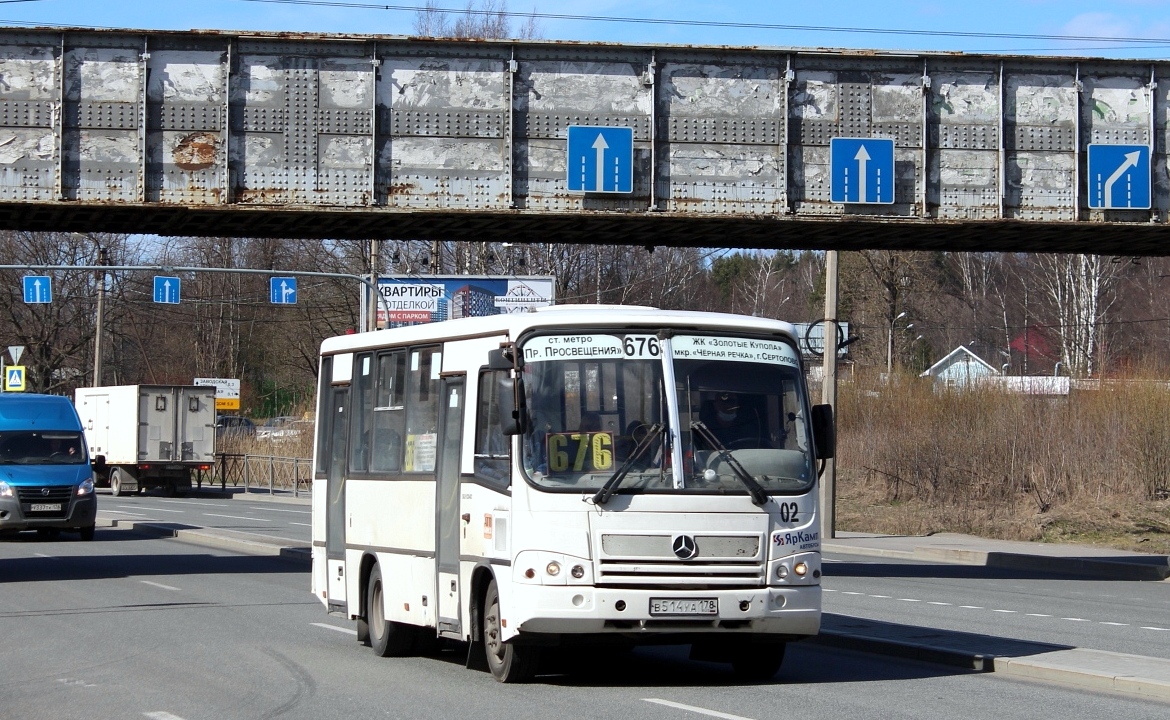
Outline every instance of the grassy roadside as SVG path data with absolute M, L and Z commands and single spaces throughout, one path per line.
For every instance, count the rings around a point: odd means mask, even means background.
M 1038 398 L 983 390 L 936 392 L 930 384 L 906 378 L 886 386 L 861 378 L 839 389 L 838 524 L 840 530 L 916 535 L 940 532 L 957 532 L 999 539 L 1090 544 L 1170 555 L 1170 384 L 1145 380 L 1116 383 L 1091 391 L 1077 391 L 1065 398 Z

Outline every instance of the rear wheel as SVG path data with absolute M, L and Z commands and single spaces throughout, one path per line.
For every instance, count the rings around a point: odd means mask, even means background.
M 112 495 L 116 497 L 122 495 L 122 486 L 125 478 L 122 470 L 118 468 L 114 468 L 111 472 L 109 481 Z
M 536 666 L 539 661 L 539 648 L 519 646 L 501 641 L 502 629 L 498 589 L 496 582 L 491 580 L 484 601 L 483 628 L 483 639 L 488 666 L 496 680 L 503 683 L 520 683 L 528 681 L 535 674 Z
M 731 664 L 735 675 L 742 680 L 760 682 L 772 679 L 780 669 L 784 659 L 786 644 L 773 644 L 747 645 L 737 650 Z
M 414 630 L 410 625 L 389 621 L 385 618 L 383 581 L 380 566 L 376 565 L 371 569 L 368 585 L 367 619 L 369 639 L 369 643 L 374 653 L 382 657 L 399 657 L 409 655 L 414 645 Z

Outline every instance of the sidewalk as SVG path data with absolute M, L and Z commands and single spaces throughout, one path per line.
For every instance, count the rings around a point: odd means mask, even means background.
M 810 641 L 818 644 L 1030 679 L 1060 683 L 1097 691 L 1111 691 L 1144 699 L 1170 702 L 1170 660 L 891 623 L 827 613 L 823 615 L 821 633 Z M 822 543 L 822 551 L 946 564 L 978 565 L 1113 580 L 1165 581 L 1170 574 L 1170 560 L 1165 556 L 1144 555 L 1097 547 L 1002 541 L 948 533 L 917 537 L 843 533 Z M 172 537 L 187 542 L 286 559 L 307 567 L 312 549 L 295 541 L 263 540 L 256 536 L 170 523 L 99 518 L 97 526 L 121 528 L 158 537 Z M 308 498 L 237 492 L 237 499 L 308 504 Z

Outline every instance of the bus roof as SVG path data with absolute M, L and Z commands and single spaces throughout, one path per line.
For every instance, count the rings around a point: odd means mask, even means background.
M 796 337 L 792 323 L 766 318 L 724 313 L 664 310 L 643 306 L 603 305 L 560 305 L 541 308 L 533 312 L 515 313 L 449 320 L 393 329 L 351 334 L 329 338 L 322 342 L 321 355 L 327 355 L 400 344 L 407 344 L 501 334 L 513 340 L 526 331 L 537 328 L 566 329 L 601 326 L 638 328 L 656 331 L 664 327 L 692 328 L 708 330 L 723 328 L 761 332 L 782 332 Z

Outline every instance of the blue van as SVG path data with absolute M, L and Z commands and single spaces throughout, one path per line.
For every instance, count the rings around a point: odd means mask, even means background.
M 41 537 L 54 537 L 63 530 L 78 531 L 82 540 L 92 540 L 95 532 L 96 504 L 92 471 L 80 421 L 73 404 L 67 397 L 19 393 L 1 393 L 0 398 L 0 536 L 24 530 L 36 530 Z

